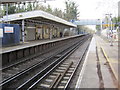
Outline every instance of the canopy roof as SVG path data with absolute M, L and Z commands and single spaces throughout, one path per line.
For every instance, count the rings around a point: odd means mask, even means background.
M 20 13 L 12 14 L 7 16 L 3 16 L 2 20 L 7 21 L 14 21 L 21 20 L 25 19 L 23 20 L 28 19 L 35 19 L 39 20 L 41 18 L 47 19 L 47 20 L 59 23 L 72 27 L 78 27 L 74 24 L 72 24 L 72 23 L 58 17 L 43 11 L 39 10 L 34 10 L 36 11 L 31 11 Z

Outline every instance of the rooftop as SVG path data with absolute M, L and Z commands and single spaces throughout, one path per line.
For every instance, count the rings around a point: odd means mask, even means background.
M 0 21 L 3 20 L 6 22 L 7 21 L 13 21 L 26 19 L 37 18 L 44 18 L 48 20 L 56 22 L 69 26 L 76 27 L 76 26 L 77 25 L 73 24 L 72 23 L 58 17 L 48 13 L 40 10 L 34 10 L 36 11 L 31 11 L 19 13 L 13 14 L 7 16 L 3 16 L 3 17 Z

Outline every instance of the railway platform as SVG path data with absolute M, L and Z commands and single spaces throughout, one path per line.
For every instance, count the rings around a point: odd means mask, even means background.
M 80 37 L 85 36 L 83 35 L 74 35 L 76 36 L 71 36 L 53 39 L 42 40 L 36 41 L 32 41 L 17 45 L 16 46 L 6 47 L 0 48 L 2 49 L 0 53 L 1 55 L 2 53 L 2 64 L 3 66 L 7 66 L 9 64 L 14 63 L 18 61 L 22 61 L 24 57 L 25 58 L 26 58 L 30 56 L 31 58 L 31 56 L 39 54 L 43 52 L 47 51 L 47 50 L 59 45 L 63 44 L 64 43 L 69 42 L 74 39 Z
M 118 43 L 116 42 L 113 43 L 113 46 L 110 46 L 110 43 L 105 40 L 99 36 L 95 35 L 94 35 L 91 42 L 87 53 L 86 56 L 83 66 L 83 67 L 80 74 L 79 73 L 79 77 L 78 80 L 76 84 L 76 88 L 113 88 L 111 89 L 116 88 L 118 88 L 118 84 L 119 82 L 118 78 L 119 74 L 118 67 L 119 69 L 118 54 Z
M 23 43 L 21 41 L 20 44 L 6 47 L 2 47 L 1 49 L 3 54 L 4 53 L 11 52 L 17 50 L 26 48 L 35 46 L 48 43 L 53 42 L 59 41 L 65 39 L 72 37 L 73 36 L 70 36 L 66 37 L 59 38 L 49 39 L 37 40 L 31 41 L 27 41 Z
M 23 42 L 25 43 L 19 42 L 21 43 L 17 45 L 7 46 L 9 47 L 4 47 L 0 48 L 0 50 L 3 52 L 0 52 L 1 53 L 5 53 L 14 51 L 22 49 L 31 47 L 36 46 L 43 44 L 45 44 L 59 41 L 71 38 L 79 36 L 80 35 L 76 35 L 74 36 L 68 36 L 59 38 L 49 39 L 38 40 Z M 81 33 L 81 35 L 82 35 L 82 34 Z

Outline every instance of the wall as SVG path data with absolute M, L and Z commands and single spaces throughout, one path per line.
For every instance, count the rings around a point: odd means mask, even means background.
M 26 28 L 25 33 L 26 34 L 25 38 L 26 42 L 28 40 L 35 40 L 35 28 L 31 28 L 33 27 L 29 28 Z

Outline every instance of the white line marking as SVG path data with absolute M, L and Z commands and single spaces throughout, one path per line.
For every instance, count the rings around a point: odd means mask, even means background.
M 89 48 L 87 52 L 83 66 L 83 67 L 79 75 L 79 77 L 75 87 L 75 90 L 77 90 L 77 88 L 80 88 L 81 83 L 83 76 L 86 66 L 88 57 L 90 51 L 92 40 L 93 42 L 94 37 L 93 37 L 90 44 Z

